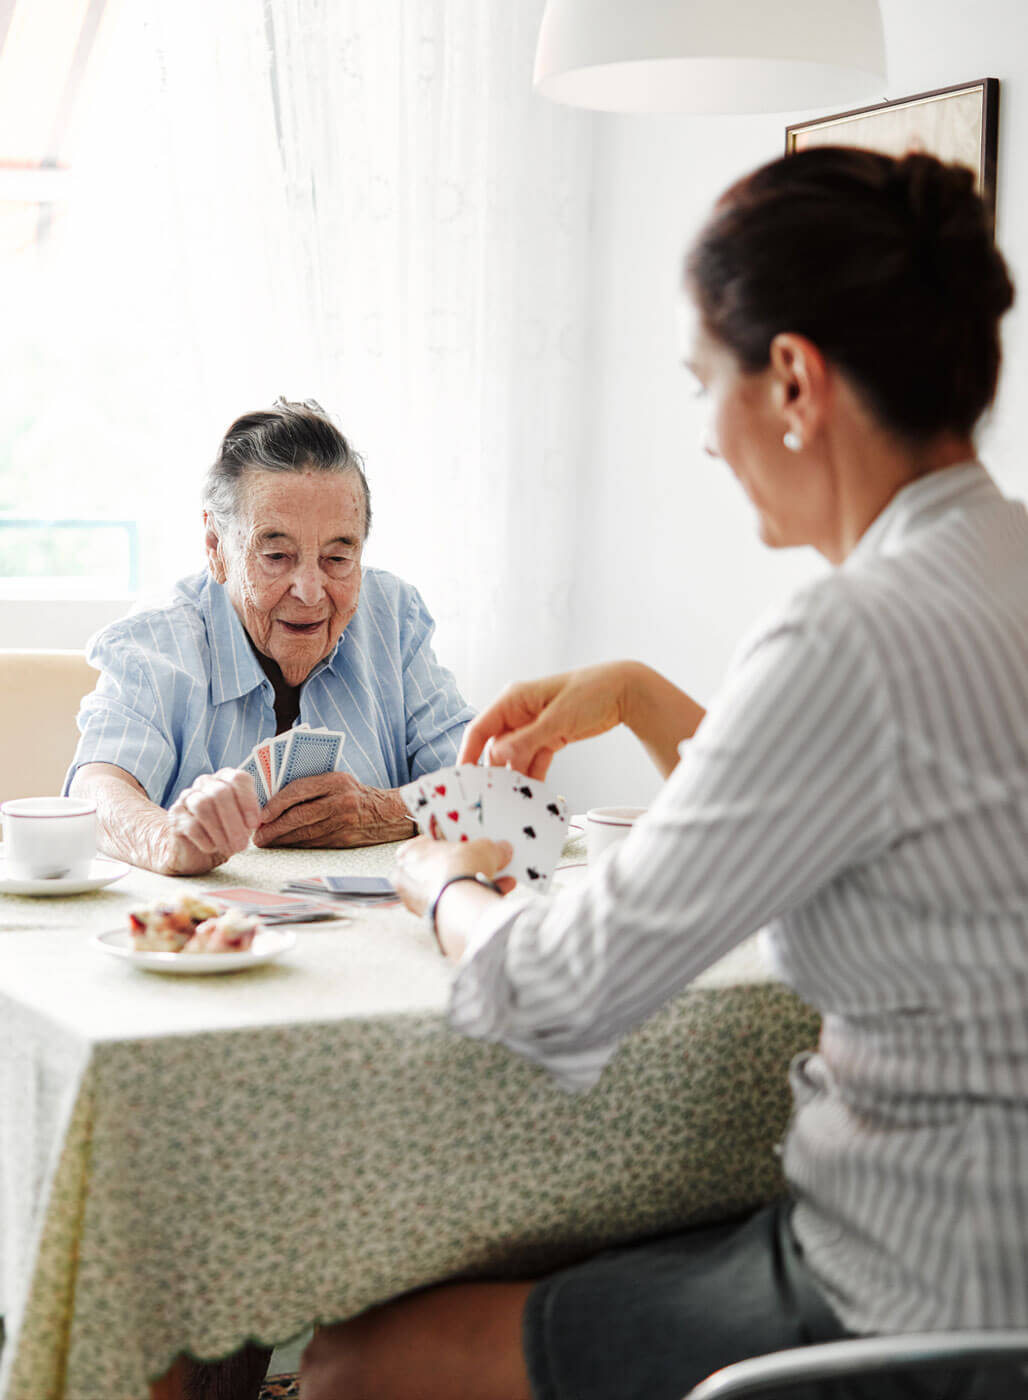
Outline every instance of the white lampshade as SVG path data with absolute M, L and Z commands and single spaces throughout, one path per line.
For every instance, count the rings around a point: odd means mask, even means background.
M 534 82 L 538 92 L 561 103 L 610 111 L 737 113 L 784 111 L 858 103 L 884 95 L 886 80 L 884 40 L 878 0 L 547 0 L 537 47 Z

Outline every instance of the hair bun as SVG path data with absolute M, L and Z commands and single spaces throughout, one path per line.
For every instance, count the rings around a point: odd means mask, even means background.
M 862 147 L 811 147 L 772 161 L 732 185 L 721 197 L 689 253 L 685 275 L 707 331 L 729 348 L 746 371 L 765 369 L 774 337 L 787 330 L 807 336 L 833 365 L 849 376 L 883 426 L 905 440 L 924 442 L 941 433 L 969 435 L 994 396 L 1001 360 L 1000 318 L 1013 302 L 1013 287 L 970 170 L 918 153 L 898 159 Z
M 999 316 L 1013 304 L 1014 288 L 994 247 L 990 216 L 976 189 L 972 169 L 959 164 L 947 164 L 927 154 L 912 153 L 892 163 L 886 178 L 886 191 L 903 214 L 908 231 L 910 253 L 919 273 L 946 295 L 966 304 L 986 305 L 991 314 Z
M 904 206 L 912 219 L 937 226 L 955 214 L 970 214 L 972 218 L 981 219 L 981 206 L 974 189 L 974 176 L 970 168 L 957 164 L 945 164 L 934 157 L 920 153 L 911 153 L 891 163 L 886 179 L 886 189 Z

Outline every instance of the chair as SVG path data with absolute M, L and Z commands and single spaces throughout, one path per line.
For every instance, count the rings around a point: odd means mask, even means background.
M 75 719 L 82 697 L 94 689 L 98 673 L 88 665 L 81 651 L 16 650 L 0 649 L 0 798 L 59 795 L 78 740 Z
M 684 1400 L 739 1400 L 744 1397 L 787 1393 L 790 1387 L 818 1381 L 868 1378 L 886 1373 L 1004 1366 L 1008 1374 L 1019 1369 L 1022 1378 L 1016 1390 L 995 1391 L 996 1400 L 1016 1400 L 1016 1396 L 1028 1396 L 1028 1330 L 964 1331 L 861 1338 L 788 1349 L 737 1362 L 712 1374 L 688 1392 Z

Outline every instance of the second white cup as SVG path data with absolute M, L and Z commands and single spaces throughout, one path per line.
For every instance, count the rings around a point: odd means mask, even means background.
M 7 872 L 11 877 L 22 879 L 88 879 L 96 848 L 96 809 L 94 803 L 81 799 L 57 796 L 14 799 L 0 805 L 4 836 L 4 859 Z
M 646 808 L 628 807 L 600 807 L 589 810 L 586 815 L 587 850 L 590 861 L 594 860 L 610 846 L 627 838 L 636 820 L 645 813 Z

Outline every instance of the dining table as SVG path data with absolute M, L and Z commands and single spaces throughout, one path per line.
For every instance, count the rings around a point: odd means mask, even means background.
M 205 877 L 172 878 L 133 868 L 102 890 L 62 898 L 0 894 L 0 1313 L 5 1321 L 0 1371 L 1 1400 L 142 1400 L 180 1352 L 204 1361 L 224 1357 L 249 1341 L 278 1346 L 322 1322 L 343 1320 L 405 1291 L 456 1278 L 529 1278 L 620 1242 L 744 1212 L 783 1190 L 778 1145 L 790 1115 L 786 1071 L 792 1055 L 817 1043 L 818 1017 L 764 968 L 757 940 L 745 943 L 623 1040 L 596 1086 L 573 1095 L 502 1045 L 466 1039 L 451 1029 L 446 1015 L 452 972 L 422 921 L 398 904 L 340 908 L 330 920 L 296 925 L 296 944 L 273 961 L 218 975 L 164 975 L 107 954 L 97 936 L 126 928 L 133 907 L 242 885 L 274 893 L 296 877 L 390 873 L 398 845 L 391 844 L 347 850 L 247 849 Z M 588 876 L 583 837 L 572 830 L 554 881 L 558 891 Z

